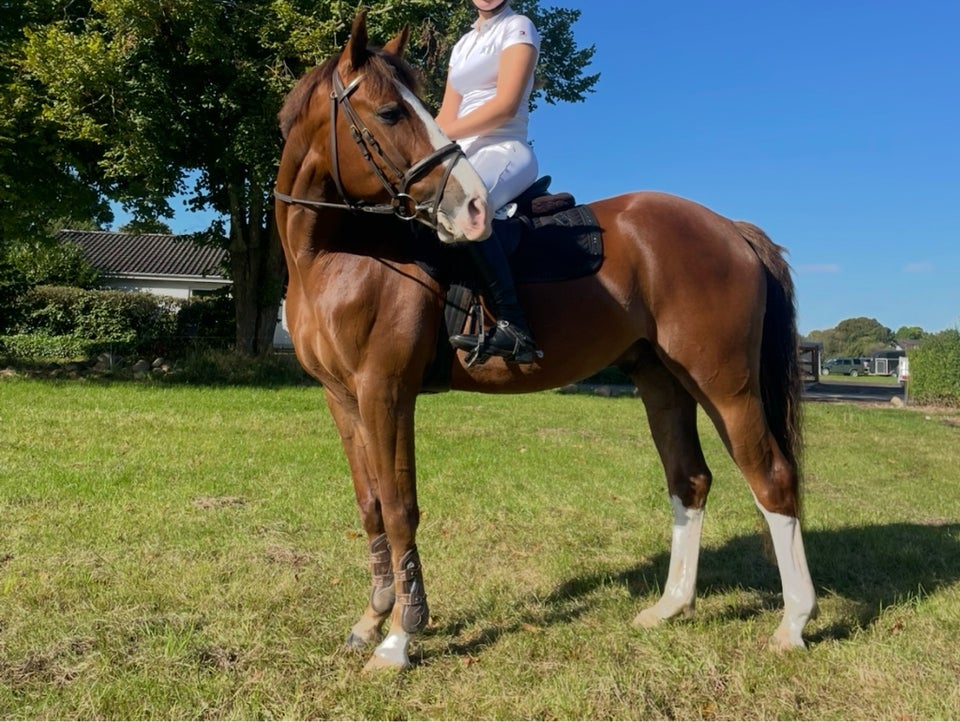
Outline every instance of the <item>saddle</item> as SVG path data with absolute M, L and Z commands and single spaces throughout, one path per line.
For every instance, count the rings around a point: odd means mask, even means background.
M 596 273 L 602 263 L 603 251 L 601 230 L 593 213 L 588 206 L 577 205 L 571 193 L 551 194 L 547 191 L 552 178 L 544 176 L 513 201 L 517 208 L 511 218 L 493 220 L 494 229 L 508 259 L 517 283 L 545 282 L 567 280 Z M 463 244 L 446 245 L 422 236 L 417 264 L 447 288 L 459 285 L 479 287 L 472 264 L 466 257 Z
M 548 282 L 566 280 L 596 273 L 601 264 L 603 256 L 602 234 L 594 214 L 587 205 L 577 205 L 571 193 L 548 194 L 551 177 L 544 175 L 514 201 L 517 208 L 513 216 L 505 220 L 494 220 L 494 229 L 508 257 L 516 283 Z
M 511 218 L 493 221 L 495 232 L 509 260 L 516 283 L 554 282 L 582 277 L 598 272 L 603 260 L 602 233 L 595 216 L 587 205 L 577 205 L 571 193 L 550 194 L 548 190 L 552 179 L 544 175 L 513 201 L 517 208 Z M 480 284 L 474 275 L 472 264 L 465 259 L 462 247 L 454 246 L 443 247 L 440 258 L 418 264 L 448 288 L 444 319 L 437 343 L 436 359 L 426 371 L 423 391 L 436 392 L 449 390 L 449 375 L 453 352 L 448 336 L 462 331 L 468 315 L 478 302 Z

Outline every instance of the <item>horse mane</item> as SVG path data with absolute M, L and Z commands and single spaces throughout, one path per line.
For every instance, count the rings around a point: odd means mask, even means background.
M 288 94 L 278 116 L 281 132 L 285 140 L 294 126 L 306 113 L 317 90 L 332 88 L 332 75 L 340 63 L 342 53 L 329 59 L 306 74 L 299 80 Z M 397 56 L 372 47 L 363 66 L 364 82 L 367 90 L 374 95 L 381 95 L 386 91 L 388 86 L 397 80 L 410 89 L 419 97 L 420 89 L 419 76 L 413 67 Z

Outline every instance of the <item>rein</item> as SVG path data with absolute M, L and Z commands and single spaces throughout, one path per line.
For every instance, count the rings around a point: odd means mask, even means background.
M 405 173 L 388 156 L 350 103 L 349 97 L 355 92 L 364 76 L 360 74 L 346 87 L 335 69 L 332 78 L 333 89 L 330 95 L 330 142 L 332 161 L 331 174 L 342 202 L 328 202 L 297 198 L 274 189 L 274 197 L 283 202 L 317 209 L 333 208 L 370 213 L 392 214 L 403 220 L 414 220 L 422 212 L 427 212 L 435 229 L 440 205 L 448 181 L 458 160 L 466 157 L 458 143 L 452 142 L 436 150 L 411 166 Z M 340 176 L 337 134 L 338 108 L 348 118 L 351 135 L 361 154 L 392 200 L 385 204 L 369 204 L 363 201 L 350 199 L 345 190 Z M 451 156 L 433 199 L 429 202 L 419 202 L 408 193 L 410 186 Z M 374 158 L 374 153 L 395 177 L 396 183 L 390 179 Z

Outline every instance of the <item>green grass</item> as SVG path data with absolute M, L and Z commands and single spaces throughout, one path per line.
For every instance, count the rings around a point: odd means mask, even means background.
M 0 381 L 0 718 L 803 718 L 960 718 L 960 430 L 946 412 L 809 403 L 807 413 L 805 540 L 823 614 L 808 626 L 809 652 L 775 655 L 764 648 L 782 613 L 777 572 L 762 556 L 757 517 L 746 486 L 704 421 L 705 449 L 716 479 L 707 514 L 697 619 L 645 632 L 630 627 L 634 614 L 655 600 L 667 573 L 671 514 L 642 406 L 636 399 L 548 393 L 520 398 L 451 394 L 423 397 L 418 406 L 418 475 L 423 518 L 419 538 L 433 620 L 415 650 L 416 667 L 404 675 L 364 676 L 365 656 L 343 651 L 342 640 L 362 609 L 368 586 L 365 548 L 340 444 L 317 387 L 267 389 L 13 380 Z

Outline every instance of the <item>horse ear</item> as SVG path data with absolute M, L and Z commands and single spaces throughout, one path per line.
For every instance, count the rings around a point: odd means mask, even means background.
M 393 54 L 402 59 L 409 37 L 409 25 L 405 24 L 399 33 L 390 41 L 384 46 L 384 50 Z
M 353 69 L 358 69 L 364 65 L 369 57 L 368 42 L 368 36 L 366 24 L 367 10 L 361 10 L 356 16 L 352 26 L 350 38 L 344 51 L 343 55 L 350 58 Z

